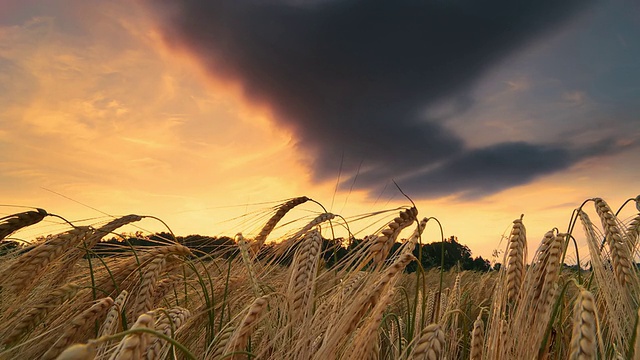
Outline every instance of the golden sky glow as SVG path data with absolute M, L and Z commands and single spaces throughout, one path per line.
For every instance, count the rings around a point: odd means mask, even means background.
M 124 2 L 97 3 L 90 6 L 81 1 L 66 2 L 63 8 L 75 11 L 50 10 L 30 11 L 30 6 L 16 1 L 7 5 L 16 18 L 0 24 L 0 197 L 3 204 L 40 207 L 73 220 L 93 218 L 103 222 L 107 216 L 46 190 L 50 190 L 114 216 L 132 213 L 157 216 L 167 222 L 177 234 L 231 235 L 240 231 L 251 234 L 260 225 L 250 217 L 236 222 L 227 220 L 272 206 L 261 204 L 306 195 L 345 217 L 409 204 L 390 184 L 380 198 L 361 190 L 350 193 L 344 186 L 334 195 L 335 179 L 321 183 L 312 182 L 309 156 L 300 150 L 294 133 L 275 123 L 268 104 L 256 104 L 244 97 L 242 83 L 204 71 L 192 55 L 166 45 L 150 14 L 142 6 Z M 561 172 L 474 201 L 448 197 L 417 201 L 421 216 L 436 216 L 444 226 L 445 236 L 455 235 L 477 255 L 489 257 L 494 249 L 503 249 L 500 238 L 514 220 L 524 213 L 532 253 L 545 232 L 553 227 L 566 228 L 572 210 L 588 197 L 602 197 L 615 207 L 626 199 L 638 195 L 636 153 L 628 150 L 613 157 L 591 159 Z M 485 106 L 497 108 L 502 100 L 507 105 L 513 94 L 535 85 L 530 78 L 517 73 L 498 90 L 493 89 Z M 567 107 L 590 100 L 578 89 L 567 92 L 561 102 Z M 498 127 L 517 138 L 521 128 L 510 127 L 488 115 L 483 129 Z M 500 116 L 527 117 L 505 104 Z M 438 241 L 440 232 L 434 226 L 427 229 L 426 241 Z M 481 146 L 485 138 L 473 137 L 473 128 L 468 129 L 469 144 Z M 50 233 L 55 225 L 43 224 L 35 235 Z M 463 118 L 449 122 L 464 134 Z M 0 216 L 21 210 L 10 207 L 0 207 Z M 143 225 L 154 231 L 163 229 L 158 223 L 150 222 Z M 447 111 L 446 105 L 433 111 Z

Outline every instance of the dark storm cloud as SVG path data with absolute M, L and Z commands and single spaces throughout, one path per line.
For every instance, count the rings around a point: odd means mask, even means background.
M 478 198 L 514 186 L 528 183 L 537 176 L 551 173 L 566 168 L 575 162 L 581 160 L 583 156 L 559 147 L 535 145 L 521 142 L 510 142 L 464 152 L 430 171 L 412 175 L 398 182 L 404 189 L 410 193 L 416 192 L 428 196 L 442 196 L 457 194 L 463 198 L 471 199 Z M 602 148 L 603 153 L 610 150 Z
M 311 166 L 316 180 L 335 179 L 342 159 L 343 175 L 353 176 L 362 163 L 355 187 L 373 189 L 391 178 L 404 179 L 415 195 L 436 196 L 453 192 L 486 194 L 527 182 L 537 176 L 564 169 L 580 159 L 569 150 L 521 143 L 507 143 L 477 150 L 466 149 L 463 140 L 439 121 L 425 116 L 425 107 L 437 100 L 453 97 L 460 100 L 456 111 L 463 111 L 474 103 L 467 93 L 470 86 L 486 70 L 506 56 L 579 12 L 590 1 L 578 0 L 519 1 L 361 0 L 297 2 L 244 0 L 212 1 L 168 2 L 161 10 L 164 16 L 162 27 L 167 41 L 177 47 L 184 47 L 199 57 L 213 74 L 241 81 L 249 98 L 269 103 L 276 111 L 278 121 L 296 132 L 298 146 L 317 159 Z M 518 162 L 513 154 L 520 154 Z

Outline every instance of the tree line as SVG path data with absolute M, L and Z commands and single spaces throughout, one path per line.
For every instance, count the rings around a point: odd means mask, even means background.
M 131 247 L 140 248 L 165 244 L 178 243 L 191 249 L 195 256 L 206 258 L 211 256 L 216 257 L 230 258 L 238 255 L 239 249 L 234 239 L 227 236 L 215 236 L 193 235 L 173 237 L 170 233 L 163 232 L 147 236 L 140 234 L 131 237 L 119 238 L 114 237 L 98 244 L 92 249 L 95 256 L 110 256 L 131 251 Z M 455 236 L 451 236 L 443 242 L 435 242 L 414 246 L 413 254 L 417 259 L 421 259 L 422 266 L 425 270 L 442 267 L 445 271 L 457 266 L 460 270 L 489 271 L 491 266 L 489 261 L 481 257 L 473 257 L 469 248 L 465 245 L 461 244 Z M 322 238 L 322 258 L 327 267 L 331 267 L 362 247 L 366 239 L 350 239 L 340 238 L 332 239 Z M 273 252 L 268 250 L 275 247 L 275 244 L 266 244 L 267 251 L 262 251 L 257 255 L 262 259 L 272 256 L 275 262 L 284 265 L 291 264 L 296 245 L 289 252 L 274 257 Z M 415 272 L 419 266 L 416 261 L 406 267 L 406 272 Z M 396 241 L 392 247 L 389 256 L 398 251 L 402 244 Z

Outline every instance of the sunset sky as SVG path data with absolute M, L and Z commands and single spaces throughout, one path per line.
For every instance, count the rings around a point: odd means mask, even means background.
M 554 227 L 565 230 L 572 210 L 589 197 L 602 197 L 616 209 L 623 201 L 640 193 L 640 2 L 629 0 L 512 1 L 368 0 L 90 1 L 4 0 L 0 4 L 0 204 L 41 207 L 72 220 L 100 223 L 112 216 L 132 213 L 159 216 L 178 234 L 230 235 L 255 232 L 268 208 L 288 198 L 305 195 L 322 203 L 328 210 L 349 217 L 410 204 L 392 183 L 392 179 L 416 202 L 421 216 L 436 216 L 443 225 L 446 236 L 455 235 L 477 255 L 490 257 L 493 250 L 505 248 L 499 238 L 523 212 L 532 254 L 545 232 Z M 56 222 L 42 224 L 33 235 L 46 234 L 60 227 Z M 297 217 L 310 216 L 320 208 L 306 204 Z M 427 229 L 426 241 L 438 241 L 436 226 Z M 395 214 L 354 223 L 356 229 Z M 0 217 L 23 209 L 3 205 Z M 154 232 L 163 228 L 150 221 L 140 225 Z M 632 205 L 623 212 L 623 219 L 636 212 Z

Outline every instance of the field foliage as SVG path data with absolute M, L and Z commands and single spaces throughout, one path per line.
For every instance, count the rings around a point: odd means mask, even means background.
M 305 196 L 284 202 L 268 210 L 259 231 L 249 238 L 240 233 L 207 251 L 178 242 L 169 229 L 161 238 L 148 237 L 152 243 L 139 246 L 118 231 L 148 217 L 129 215 L 89 227 L 68 223 L 66 231 L 16 247 L 15 235 L 53 215 L 40 208 L 0 218 L 0 329 L 0 359 L 424 359 L 640 359 L 640 338 L 637 334 L 640 284 L 636 265 L 640 214 L 625 220 L 600 197 L 587 200 L 546 234 L 527 234 L 523 217 L 516 218 L 505 241 L 501 268 L 487 272 L 462 271 L 462 266 L 444 266 L 446 242 L 439 238 L 441 265 L 425 271 L 422 251 L 416 251 L 426 226 L 439 226 L 436 218 L 421 218 L 414 206 L 376 215 L 389 217 L 385 224 L 355 244 L 333 241 L 336 228 L 351 230 L 346 220 L 324 210 L 304 223 L 282 221 L 292 209 L 320 205 Z M 291 229 L 286 235 L 270 238 L 270 234 L 284 223 Z M 526 254 L 529 241 L 541 241 L 535 254 Z M 105 248 L 104 239 L 120 236 L 123 241 Z M 640 210 L 639 197 L 622 204 Z M 562 265 L 570 258 L 581 265 L 568 268 Z

